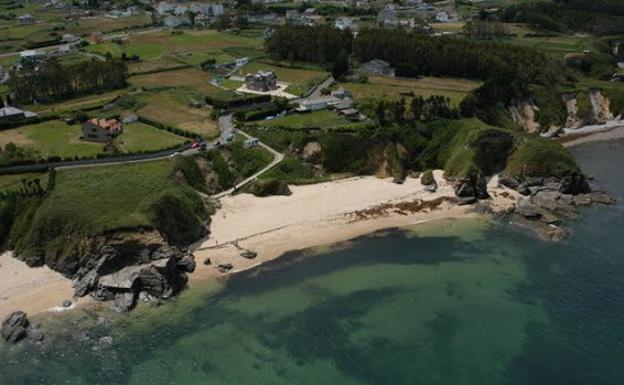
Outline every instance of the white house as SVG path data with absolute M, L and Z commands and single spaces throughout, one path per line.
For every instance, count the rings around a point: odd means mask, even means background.
M 338 104 L 342 101 L 334 96 L 320 96 L 322 97 L 312 98 L 306 99 L 301 102 L 298 109 L 300 111 L 317 111 L 329 108 Z
M 335 27 L 338 29 L 343 30 L 343 31 L 347 29 L 352 30 L 356 30 L 357 26 L 354 21 L 353 18 L 347 17 L 338 17 L 335 21 Z

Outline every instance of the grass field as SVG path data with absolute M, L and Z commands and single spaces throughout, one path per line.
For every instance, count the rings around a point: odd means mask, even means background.
M 575 34 L 577 35 L 565 35 L 550 37 L 522 37 L 509 40 L 510 44 L 515 44 L 553 52 L 555 54 L 563 54 L 573 52 L 582 52 L 585 50 L 596 50 L 596 37 L 588 35 Z
M 309 113 L 297 113 L 270 120 L 252 122 L 262 127 L 284 127 L 296 129 L 304 129 L 308 128 L 313 129 L 328 129 L 337 128 L 352 124 L 350 121 L 340 116 L 334 111 L 323 110 Z
M 18 191 L 22 185 L 22 179 L 30 180 L 39 179 L 41 185 L 45 190 L 48 180 L 47 173 L 25 173 L 21 174 L 14 174 L 0 175 L 0 192 L 13 192 Z
M 112 102 L 117 97 L 127 91 L 124 90 L 116 90 L 114 91 L 92 95 L 69 100 L 64 102 L 48 105 L 43 104 L 26 106 L 27 110 L 33 111 L 41 113 L 54 112 L 58 113 L 98 106 Z
M 434 95 L 441 95 L 450 98 L 453 104 L 458 105 L 468 93 L 480 86 L 480 82 L 464 79 L 426 77 L 418 79 L 408 79 L 385 77 L 369 77 L 369 83 L 346 83 L 340 84 L 348 90 L 352 92 L 354 99 L 375 98 L 398 98 L 403 93 L 413 92 L 417 96 L 428 97 Z
M 59 156 L 63 158 L 78 157 L 91 157 L 103 152 L 104 144 L 84 141 L 80 139 L 82 132 L 82 125 L 68 125 L 60 121 L 50 121 L 41 123 L 29 125 L 14 129 L 0 131 L 0 146 L 12 143 L 36 149 L 39 158 L 46 158 L 52 156 Z M 174 146 L 183 143 L 186 139 L 141 123 L 134 123 L 124 127 L 124 132 L 116 140 L 123 152 L 153 151 Z
M 208 138 L 214 137 L 218 135 L 218 130 L 217 123 L 211 119 L 211 110 L 208 108 L 194 108 L 189 106 L 190 97 L 189 93 L 183 89 L 178 88 L 156 93 L 148 92 L 141 94 L 139 98 L 145 105 L 138 111 L 139 115 L 143 116 L 149 119 L 153 120 L 189 131 L 198 133 Z
M 124 126 L 124 132 L 114 140 L 120 145 L 121 151 L 130 153 L 145 151 L 151 151 L 183 144 L 187 139 L 140 122 L 136 122 Z
M 128 81 L 132 86 L 139 87 L 143 87 L 147 89 L 165 87 L 188 87 L 200 93 L 209 95 L 218 93 L 219 88 L 209 84 L 212 78 L 208 73 L 194 68 L 187 68 L 177 70 L 134 76 L 130 77 Z

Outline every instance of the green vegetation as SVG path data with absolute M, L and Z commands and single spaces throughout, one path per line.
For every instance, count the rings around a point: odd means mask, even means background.
M 422 184 L 428 186 L 428 185 L 432 185 L 436 183 L 432 170 L 427 170 L 421 175 L 421 179 L 420 179 Z
M 258 197 L 264 197 L 278 195 L 291 195 L 291 192 L 287 185 L 284 181 L 274 178 L 262 178 L 254 181 L 244 188 L 244 191 L 252 194 Z
M 187 183 L 182 183 L 175 173 L 180 170 L 184 176 L 197 175 L 197 171 L 186 169 L 198 167 L 193 162 L 162 161 L 104 167 L 85 168 L 59 171 L 56 176 L 54 189 L 45 198 L 28 198 L 28 210 L 20 209 L 10 236 L 10 244 L 30 265 L 42 264 L 44 255 L 56 255 L 53 261 L 46 261 L 51 267 L 66 271 L 76 268 L 79 258 L 78 247 L 85 238 L 105 234 L 111 231 L 142 229 L 158 229 L 171 243 L 184 243 L 204 232 L 202 223 L 208 220 L 209 211 Z
M 548 176 L 560 177 L 572 173 L 580 173 L 580 170 L 573 156 L 562 146 L 558 143 L 551 140 L 538 137 L 532 137 L 526 139 L 518 145 L 514 152 L 510 156 L 506 167 L 503 173 L 506 176 L 521 178 L 526 177 L 550 177 Z
M 173 134 L 139 122 L 135 122 L 124 126 L 124 131 L 120 136 L 115 139 L 114 143 L 118 144 L 122 152 L 130 153 L 155 151 L 155 150 L 173 147 L 177 145 L 182 145 L 187 139 L 181 137 Z
M 283 161 L 267 172 L 259 177 L 262 179 L 269 178 L 278 179 L 289 184 L 304 184 L 317 183 L 328 180 L 330 178 L 317 175 L 313 167 L 307 164 L 290 154 L 287 154 Z
M 304 130 L 308 129 L 321 129 L 325 130 L 330 129 L 334 129 L 353 125 L 353 123 L 333 111 L 325 110 L 306 113 L 295 113 L 282 117 L 274 119 L 254 122 L 252 123 L 262 127 L 270 127 L 290 129 L 300 129 Z

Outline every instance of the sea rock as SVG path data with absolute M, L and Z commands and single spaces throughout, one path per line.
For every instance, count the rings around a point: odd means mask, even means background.
M 27 331 L 27 333 L 28 339 L 32 342 L 40 342 L 44 340 L 45 336 L 45 335 L 41 329 L 37 328 L 33 328 Z
M 115 311 L 122 313 L 130 311 L 134 307 L 136 303 L 136 293 L 129 291 L 131 292 L 124 292 L 115 294 L 114 302 L 113 307 Z
M 512 177 L 501 177 L 499 180 L 499 184 L 514 190 L 517 190 L 520 185 L 520 183 L 516 178 Z
M 591 204 L 591 198 L 589 194 L 580 194 L 578 195 L 574 195 L 573 198 L 574 205 L 579 206 L 586 206 Z
M 203 264 L 206 265 L 211 265 L 212 263 L 212 262 L 210 257 L 208 257 L 204 259 Z
M 233 269 L 233 265 L 230 263 L 226 263 L 224 264 L 220 264 L 217 266 L 217 270 L 222 273 L 225 273 Z
M 249 250 L 245 250 L 241 254 L 240 253 L 241 257 L 249 259 L 253 259 L 257 257 L 257 252 L 256 252 Z
M 569 218 L 574 219 L 578 217 L 578 213 L 574 206 L 570 205 L 564 203 L 559 200 L 560 194 L 556 193 L 540 192 L 535 195 L 531 197 L 531 202 L 536 205 L 551 212 L 558 214 L 563 215 Z
M 527 184 L 523 183 L 521 184 L 520 184 L 516 190 L 517 191 L 522 195 L 527 196 L 531 194 L 531 192 Z
M 522 199 L 517 206 L 515 212 L 525 218 L 530 219 L 537 219 L 541 217 L 540 211 L 538 207 L 530 202 L 528 199 Z
M 610 195 L 606 193 L 596 191 L 598 192 L 592 192 L 589 196 L 591 200 L 592 203 L 595 203 L 605 205 L 612 205 L 615 203 L 615 199 Z
M 196 267 L 196 263 L 193 256 L 191 255 L 187 255 L 177 262 L 177 267 L 188 273 L 191 273 L 195 271 Z
M 65 300 L 64 302 L 63 300 L 62 307 L 67 308 L 71 307 L 72 305 L 72 301 L 70 300 Z
M 0 333 L 5 340 L 10 343 L 15 343 L 26 337 L 28 329 L 30 323 L 25 312 L 20 311 L 16 311 L 12 313 L 4 320 L 0 329 Z
M 575 174 L 566 175 L 561 178 L 559 191 L 564 194 L 568 194 L 575 195 L 588 193 L 591 191 L 588 183 L 583 175 L 579 173 L 573 173 Z

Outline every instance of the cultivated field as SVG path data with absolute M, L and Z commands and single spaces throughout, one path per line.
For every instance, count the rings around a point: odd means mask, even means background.
M 285 127 L 295 129 L 326 129 L 339 128 L 353 123 L 343 117 L 339 116 L 336 112 L 327 110 L 326 110 L 307 113 L 296 113 L 275 119 L 253 122 L 262 127 Z
M 403 95 L 408 96 L 410 92 L 417 96 L 428 97 L 434 95 L 441 95 L 450 98 L 453 104 L 458 105 L 468 93 L 480 86 L 480 82 L 465 79 L 445 78 L 425 77 L 418 79 L 410 79 L 386 77 L 369 77 L 369 83 L 346 83 L 340 84 L 353 93 L 354 99 L 373 98 L 397 98 Z
M 206 94 L 212 94 L 217 93 L 220 89 L 208 83 L 212 78 L 210 74 L 194 68 L 186 68 L 182 69 L 148 74 L 133 76 L 128 79 L 129 83 L 133 86 L 138 87 L 142 87 L 146 89 L 166 87 L 188 87 L 198 92 Z

